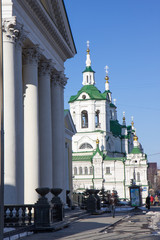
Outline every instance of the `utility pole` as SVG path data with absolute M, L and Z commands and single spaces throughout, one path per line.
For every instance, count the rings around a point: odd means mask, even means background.
M 0 240 L 3 240 L 4 219 L 4 137 L 3 120 L 3 47 L 2 28 L 2 0 L 0 0 Z

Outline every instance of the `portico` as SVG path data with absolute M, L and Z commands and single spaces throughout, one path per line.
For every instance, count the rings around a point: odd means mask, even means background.
M 4 124 L 5 140 L 4 144 L 5 148 L 4 152 L 5 166 L 5 186 L 4 190 L 5 200 L 5 204 L 13 204 L 32 203 L 36 202 L 38 197 L 35 189 L 39 187 L 58 187 L 63 189 L 65 180 L 64 177 L 65 158 L 64 129 L 64 87 L 67 82 L 64 72 L 64 61 L 68 58 L 73 57 L 76 52 L 62 1 L 55 2 L 51 1 L 46 1 L 50 6 L 58 8 L 61 13 L 58 17 L 60 21 L 65 21 L 65 26 L 60 29 L 53 19 L 50 18 L 46 9 L 41 1 L 15 1 L 14 4 L 11 0 L 7 2 L 17 16 L 10 16 L 11 12 L 6 12 L 5 1 L 3 3 L 3 38 L 4 78 Z M 32 17 L 29 13 L 34 13 Z M 65 193 L 63 199 L 65 202 Z

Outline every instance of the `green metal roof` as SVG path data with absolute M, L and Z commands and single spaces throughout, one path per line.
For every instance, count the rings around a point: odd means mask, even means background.
M 134 147 L 131 152 L 133 154 L 137 154 L 141 153 L 141 151 L 139 147 Z
M 109 157 L 107 154 L 104 159 L 105 160 L 111 160 L 124 161 L 125 159 L 126 158 L 120 157 Z
M 83 86 L 78 92 L 77 95 L 71 96 L 69 101 L 70 102 L 68 103 L 73 102 L 77 100 L 81 93 L 83 93 L 83 92 L 88 94 L 91 100 L 106 100 L 106 96 L 105 96 L 93 85 L 87 85 Z M 88 100 L 86 99 L 79 99 L 82 101 Z
M 72 156 L 72 160 L 75 161 L 90 161 L 91 163 L 93 155 L 84 155 L 86 156 L 82 155 L 84 156 Z
M 112 103 L 110 103 L 110 107 L 113 108 L 118 108 Z
M 90 66 L 86 67 L 86 68 L 83 72 L 83 73 L 86 72 L 94 72 L 94 73 L 96 72 L 92 70 L 91 66 Z
M 97 154 L 95 153 L 99 153 L 99 154 L 103 159 L 103 153 L 104 152 L 100 151 L 99 146 L 99 144 L 97 144 L 96 150 L 93 155 L 93 157 Z
M 110 120 L 110 131 L 114 134 L 112 135 L 119 137 L 117 136 L 121 136 L 121 132 L 122 126 L 123 125 L 119 124 L 118 120 Z

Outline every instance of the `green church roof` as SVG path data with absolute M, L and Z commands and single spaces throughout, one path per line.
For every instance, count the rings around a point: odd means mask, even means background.
M 119 124 L 118 120 L 110 120 L 110 131 L 114 134 L 112 135 L 119 137 L 117 136 L 121 136 L 121 132 L 122 126 L 123 125 Z
M 110 107 L 113 108 L 118 108 L 112 103 L 110 103 Z
M 124 161 L 126 159 L 123 157 L 111 157 L 107 155 L 106 155 L 104 159 L 105 161 L 110 160 Z
M 90 161 L 91 163 L 92 159 L 92 155 L 84 155 L 86 156 L 82 155 L 84 156 L 72 156 L 72 160 L 75 161 Z
M 141 151 L 139 147 L 134 147 L 131 152 L 133 154 L 137 154 L 141 153 Z
M 86 68 L 83 72 L 83 73 L 86 72 L 94 72 L 94 73 L 96 72 L 92 70 L 91 66 L 86 66 Z
M 84 86 L 78 91 L 77 95 L 71 96 L 69 102 L 69 103 L 72 102 L 76 101 L 80 95 L 80 94 L 84 92 L 88 94 L 91 100 L 106 100 L 106 97 L 93 85 L 86 85 Z M 82 101 L 87 100 L 85 99 L 79 99 Z

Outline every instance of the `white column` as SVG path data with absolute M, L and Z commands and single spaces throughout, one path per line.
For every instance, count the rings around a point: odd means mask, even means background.
M 65 142 L 64 135 L 64 91 L 63 80 L 58 75 L 54 75 L 52 79 L 51 89 L 52 93 L 52 142 L 53 162 L 53 187 L 56 188 L 62 188 L 63 190 L 62 194 L 61 195 L 62 200 L 65 201 L 66 191 L 65 193 L 64 184 L 64 169 L 65 165 L 64 162 Z
M 22 42 L 23 42 L 25 38 L 24 33 L 22 28 L 21 28 L 19 33 L 19 37 L 17 40 L 15 51 L 15 60 L 16 64 L 15 68 L 16 72 L 16 80 L 15 84 L 16 92 L 16 131 L 17 147 L 16 145 L 17 153 L 17 159 L 16 163 L 17 167 L 16 181 L 17 191 L 17 204 L 23 204 L 24 202 L 24 128 L 23 109 L 23 90 L 22 71 Z
M 15 80 L 16 82 L 15 75 L 15 38 L 16 38 L 14 26 L 16 25 L 14 18 L 13 21 L 4 21 L 3 38 L 3 58 L 4 80 L 4 157 L 5 161 L 4 168 L 4 185 L 5 183 L 4 192 L 4 204 L 17 204 L 17 199 L 16 176 L 16 114 L 15 91 Z
M 52 135 L 51 116 L 51 94 L 50 73 L 50 67 L 49 63 L 45 62 L 40 62 L 39 65 L 39 115 L 40 145 L 40 187 L 47 187 L 52 188 Z
M 28 49 L 23 49 L 23 70 L 24 92 L 24 162 L 25 176 L 24 180 L 25 188 L 25 203 L 28 204 L 33 203 L 37 201 L 38 195 L 35 190 L 39 185 L 39 126 L 38 103 L 38 63 L 38 54 L 36 48 L 32 48 Z

